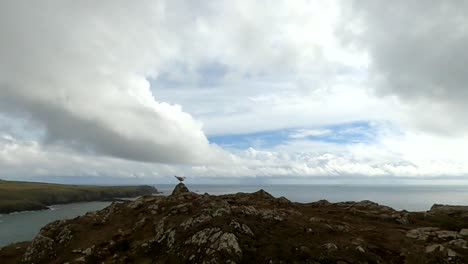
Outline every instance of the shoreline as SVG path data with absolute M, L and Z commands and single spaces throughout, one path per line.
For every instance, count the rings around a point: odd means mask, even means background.
M 11 244 L 0 249 L 0 257 L 7 263 L 17 263 L 21 261 L 28 263 L 63 263 L 78 260 L 91 263 L 133 262 L 138 263 L 189 263 L 193 262 L 222 263 L 229 259 L 231 263 L 282 263 L 286 260 L 297 263 L 468 263 L 468 230 L 465 223 L 468 218 L 468 206 L 433 204 L 428 212 L 411 212 L 399 210 L 368 200 L 357 202 L 331 202 L 324 200 L 306 203 L 293 202 L 284 197 L 276 197 L 262 189 L 254 192 L 216 195 L 194 193 L 180 183 L 169 196 L 144 196 L 132 201 L 113 204 L 101 210 L 88 213 L 77 218 L 52 222 L 41 228 L 39 234 L 29 241 Z
M 159 193 L 157 189 L 151 186 L 146 185 L 136 186 L 104 186 L 82 185 L 69 185 L 29 182 L 0 181 L 0 214 L 7 214 L 15 212 L 44 210 L 48 210 L 49 206 L 82 202 L 105 201 L 111 202 L 114 201 L 122 201 L 126 198 L 136 198 L 140 196 Z

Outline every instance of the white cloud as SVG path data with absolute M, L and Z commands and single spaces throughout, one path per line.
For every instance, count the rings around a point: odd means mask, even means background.
M 87 2 L 76 3 L 67 1 L 54 2 L 24 4 L 14 2 L 2 3 L 0 14 L 0 34 L 2 38 L 0 45 L 0 111 L 10 114 L 19 114 L 45 131 L 44 143 L 63 144 L 78 150 L 140 161 L 179 163 L 206 163 L 212 161 L 229 160 L 229 155 L 208 142 L 202 130 L 202 124 L 196 121 L 179 106 L 156 101 L 146 77 L 157 73 L 159 67 L 180 51 L 182 40 L 176 39 L 176 46 L 172 34 L 166 27 L 166 23 L 178 22 L 165 17 L 170 8 L 161 3 L 143 2 L 139 4 L 106 2 L 94 3 L 91 8 Z M 177 30 L 179 25 L 174 25 Z
M 288 136 L 291 138 L 298 139 L 302 139 L 313 136 L 322 136 L 331 133 L 331 130 L 327 129 L 318 130 L 316 129 L 303 129 L 296 131 Z
M 422 1 L 386 3 L 388 9 L 367 1 L 355 2 L 352 8 L 342 1 L 235 1 L 141 1 L 137 3 L 121 1 L 49 1 L 32 3 L 6 2 L 0 4 L 0 120 L 11 124 L 0 124 L 0 175 L 105 175 L 155 177 L 176 173 L 198 176 L 262 176 L 293 177 L 361 175 L 382 177 L 393 176 L 424 177 L 441 175 L 464 176 L 468 173 L 466 126 L 462 121 L 466 113 L 466 78 L 463 65 L 467 35 L 462 26 L 466 19 L 454 3 L 441 3 L 431 6 Z M 231 153 L 209 142 L 205 135 L 248 133 L 281 129 L 297 129 L 287 142 L 270 149 L 252 149 Z M 309 137 L 329 135 L 329 125 L 363 121 L 395 124 L 401 131 L 396 132 L 384 127 L 376 127 L 376 141 L 363 143 L 328 143 L 304 140 Z M 430 134 L 434 131 L 457 135 L 453 138 Z M 345 138 L 347 133 L 363 134 L 369 131 L 341 131 Z
M 465 50 L 468 43 L 468 33 L 466 26 L 468 19 L 466 12 L 468 5 L 465 1 L 394 1 L 388 2 L 363 0 L 365 1 L 349 1 L 344 4 L 342 9 L 344 14 L 341 35 L 348 43 L 357 46 L 357 50 L 369 54 L 370 63 L 369 68 L 370 85 L 375 88 L 377 94 L 395 96 L 407 106 L 405 113 L 410 116 L 405 124 L 410 127 L 442 134 L 449 134 L 453 135 L 466 134 L 466 122 L 459 122 L 465 117 L 467 112 L 466 101 L 468 97 L 466 66 L 468 55 Z

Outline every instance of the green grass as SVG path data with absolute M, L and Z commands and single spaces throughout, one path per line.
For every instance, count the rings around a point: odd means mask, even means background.
M 157 190 L 149 186 L 103 186 L 81 185 L 67 185 L 46 183 L 7 181 L 0 181 L 0 213 L 6 213 L 16 211 L 41 209 L 48 205 L 57 204 L 86 201 L 93 201 L 117 198 L 132 197 L 154 193 Z

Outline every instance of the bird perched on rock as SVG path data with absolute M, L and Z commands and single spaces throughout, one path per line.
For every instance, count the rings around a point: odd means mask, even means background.
M 182 183 L 186 178 L 187 177 L 175 176 L 177 175 L 173 176 L 180 181 Z

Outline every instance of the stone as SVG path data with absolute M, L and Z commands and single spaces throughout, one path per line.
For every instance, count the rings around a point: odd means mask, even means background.
M 439 228 L 435 227 L 422 227 L 424 228 L 420 228 L 409 230 L 406 235 L 409 239 L 410 238 L 421 240 L 427 240 L 428 237 L 432 235 L 436 235 L 435 232 L 440 230 Z
M 191 227 L 208 221 L 212 219 L 213 218 L 209 215 L 202 214 L 194 218 L 190 218 L 183 222 L 181 225 L 184 229 L 187 229 Z
M 175 241 L 175 230 L 169 230 L 167 236 L 167 245 L 170 249 L 172 247 Z
M 435 231 L 436 234 L 438 238 L 443 239 L 456 239 L 462 236 L 457 232 L 455 231 L 440 230 L 442 231 Z
M 468 248 L 467 245 L 467 241 L 463 239 L 455 239 L 457 240 L 453 240 L 449 242 L 449 245 L 451 245 L 462 248 Z
M 171 195 L 174 196 L 175 196 L 186 193 L 190 193 L 189 189 L 182 183 L 179 183 L 174 189 Z
M 215 227 L 213 228 L 207 228 L 200 231 L 195 234 L 186 241 L 185 244 L 189 244 L 200 245 L 204 244 L 208 242 L 210 238 L 214 238 L 217 239 L 221 234 L 220 228 Z
M 216 217 L 230 214 L 231 212 L 231 211 L 230 207 L 226 207 L 228 208 L 220 208 L 216 210 L 213 214 L 213 217 Z
M 468 212 L 468 206 L 452 205 L 448 205 L 434 204 L 431 208 L 429 212 L 432 213 L 451 214 L 464 213 Z
M 213 243 L 210 247 L 215 250 L 218 251 L 225 251 L 229 253 L 234 253 L 238 255 L 239 255 L 243 254 L 238 243 L 237 237 L 234 234 L 230 233 L 223 233 L 215 243 Z
M 432 244 L 434 245 L 430 245 L 425 248 L 425 252 L 427 253 L 431 253 L 437 250 L 442 251 L 446 248 L 442 245 L 440 244 Z
M 42 262 L 47 262 L 46 260 L 50 258 L 55 256 L 54 247 L 55 249 L 55 244 L 54 240 L 48 237 L 44 236 L 40 234 L 33 239 L 31 243 L 26 250 L 21 261 L 29 263 L 33 261 Z
M 457 253 L 453 250 L 449 248 L 447 251 L 447 256 L 450 257 L 456 257 L 457 255 Z
M 363 247 L 361 246 L 357 246 L 356 249 L 357 250 L 362 253 L 365 253 L 365 251 Z
M 92 254 L 93 250 L 92 248 L 88 248 L 84 250 L 83 249 L 82 253 L 88 256 Z
M 322 246 L 324 247 L 328 250 L 330 251 L 334 251 L 338 249 L 338 247 L 333 243 L 327 243 Z
M 250 227 L 244 224 L 241 224 L 233 220 L 232 222 L 231 220 L 230 226 L 234 227 L 237 230 L 241 231 L 243 233 L 253 237 L 255 236 Z
M 86 261 L 85 257 L 81 257 L 74 259 L 74 262 L 86 262 Z
M 461 229 L 459 233 L 460 235 L 464 236 L 468 236 L 468 229 Z
M 287 197 L 282 196 L 278 198 L 276 199 L 278 200 L 276 200 L 278 204 L 283 205 L 287 205 L 291 204 L 291 201 L 286 198 Z

